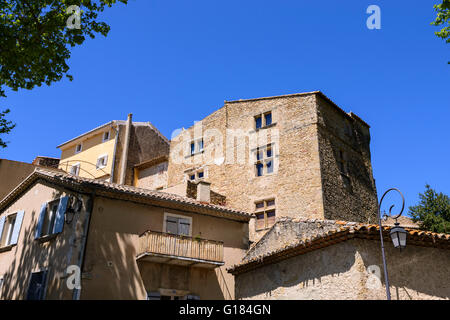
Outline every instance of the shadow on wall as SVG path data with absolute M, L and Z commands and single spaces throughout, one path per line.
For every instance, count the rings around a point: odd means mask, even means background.
M 21 232 L 21 240 L 18 245 L 12 248 L 14 252 L 14 258 L 10 266 L 6 272 L 2 295 L 3 298 L 8 300 L 17 299 L 26 299 L 31 273 L 41 271 L 48 270 L 46 299 L 67 299 L 71 298 L 72 292 L 67 289 L 65 279 L 61 279 L 67 264 L 67 253 L 70 247 L 68 241 L 68 237 L 62 237 L 61 234 L 46 242 L 42 242 L 35 239 L 36 224 L 33 223 L 27 226 L 23 225 Z M 39 212 L 34 210 L 30 213 L 25 212 L 25 214 L 31 214 L 31 221 L 37 221 Z M 52 200 L 59 199 L 61 194 L 55 191 L 52 196 Z M 67 229 L 67 224 L 63 227 Z
M 309 299 L 301 295 L 301 290 L 316 286 L 323 299 L 341 299 L 339 293 L 343 289 L 340 285 L 344 281 L 347 286 L 350 279 L 355 281 L 355 285 L 347 288 L 356 291 L 349 294 L 360 299 L 386 299 L 384 284 L 383 267 L 379 242 L 372 240 L 360 240 L 356 239 L 301 255 L 239 275 L 236 279 L 236 292 L 237 298 L 248 299 L 257 298 L 266 298 Z M 450 256 L 448 250 L 424 247 L 410 246 L 400 253 L 386 242 L 386 251 L 392 299 L 410 300 L 415 299 L 431 299 L 435 298 L 450 299 L 450 283 L 444 280 L 450 278 Z M 375 265 L 380 268 L 382 286 L 377 289 L 369 289 L 365 286 L 369 276 L 368 268 Z M 284 288 L 297 286 L 298 290 L 292 290 L 284 296 L 279 296 L 279 290 Z M 324 277 L 327 277 L 326 288 L 320 289 Z M 357 256 L 362 258 L 362 262 L 355 266 Z M 277 297 L 272 297 L 272 292 L 277 290 Z
M 143 291 L 143 285 L 136 261 L 136 248 L 131 239 L 129 234 L 124 234 L 111 231 L 100 232 L 97 230 L 91 230 L 89 234 L 88 249 L 83 271 L 82 289 L 81 299 L 110 299 L 133 300 L 142 299 Z

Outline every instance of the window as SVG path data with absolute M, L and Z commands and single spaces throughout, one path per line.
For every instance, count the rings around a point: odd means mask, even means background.
M 262 230 L 268 228 L 274 224 L 275 222 L 275 212 L 276 214 L 275 205 L 275 201 L 274 199 L 270 199 L 268 200 L 264 200 L 256 202 L 255 201 L 256 230 Z
M 43 203 L 41 207 L 38 223 L 35 235 L 35 239 L 52 235 L 62 232 L 64 226 L 65 218 L 65 214 L 69 197 L 66 196 L 56 200 L 47 203 Z
M 31 274 L 31 277 L 28 289 L 27 296 L 27 300 L 41 300 L 45 299 L 46 285 L 47 275 L 47 271 L 39 271 L 41 272 L 36 272 Z
M 272 112 L 268 112 L 261 114 L 257 115 L 254 117 L 255 121 L 255 128 L 256 130 L 269 126 L 273 124 L 272 116 Z
M 54 228 L 56 216 L 59 204 L 59 199 L 49 203 L 48 202 L 46 216 L 45 214 L 43 225 L 42 232 L 41 236 L 44 236 L 52 234 Z
M 348 173 L 348 169 L 347 156 L 345 152 L 341 150 L 338 151 L 338 156 L 337 160 L 339 169 L 342 174 L 346 174 Z
M 0 247 L 5 247 L 17 244 L 18 239 L 23 218 L 24 211 L 20 211 L 16 213 L 8 215 L 8 216 L 0 218 Z
M 272 174 L 274 171 L 274 162 L 273 151 L 273 147 L 271 144 L 264 147 L 258 147 L 255 152 L 256 156 L 255 163 L 255 173 L 257 177 L 262 176 L 268 174 Z
M 206 173 L 205 168 L 201 168 L 201 169 L 194 170 L 187 173 L 187 177 L 189 181 L 195 181 L 203 179 L 206 177 Z
M 80 168 L 80 164 L 78 163 L 76 164 L 75 164 L 70 167 L 70 171 L 69 173 L 73 175 L 78 176 L 79 174 Z
M 110 132 L 108 131 L 103 133 L 103 137 L 102 141 L 105 142 L 109 140 L 110 138 Z
M 0 277 L 0 296 L 1 298 L 2 286 L 3 288 L 4 278 L 3 277 Z
M 165 232 L 177 235 L 191 236 L 191 230 L 192 218 L 184 216 L 171 214 L 165 214 Z
M 104 155 L 100 156 L 97 160 L 96 167 L 97 171 L 99 169 L 105 168 L 107 166 L 108 156 L 109 155 Z
M 203 138 L 199 139 L 196 140 L 192 141 L 191 140 L 190 147 L 190 154 L 191 156 L 201 152 L 203 152 L 204 148 L 204 143 Z
M 77 146 L 76 144 L 75 153 L 78 153 L 82 151 L 82 144 L 78 144 Z

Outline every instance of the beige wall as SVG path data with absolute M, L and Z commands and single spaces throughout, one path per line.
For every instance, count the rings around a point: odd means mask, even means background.
M 141 169 L 135 168 L 136 174 L 135 186 L 148 189 L 155 190 L 162 187 L 164 188 L 167 187 L 167 176 L 168 162 L 163 162 L 147 168 Z
M 111 174 L 114 152 L 115 140 L 116 134 L 113 128 L 108 126 L 108 127 L 100 130 L 94 135 L 84 138 L 77 139 L 74 143 L 61 147 L 61 159 L 59 168 L 69 173 L 71 166 L 79 162 L 80 164 L 80 169 L 79 176 L 89 178 L 99 178 Z M 97 160 L 100 156 L 107 155 L 108 159 L 106 167 L 99 169 L 96 168 Z M 104 142 L 103 141 L 103 132 L 110 131 L 110 139 Z M 75 147 L 80 143 L 82 143 L 82 151 L 78 153 L 75 153 Z
M 84 272 L 86 276 L 82 283 L 82 299 L 146 299 L 146 291 L 152 291 L 159 286 L 172 285 L 177 288 L 164 288 L 169 289 L 189 288 L 189 291 L 198 295 L 203 299 L 221 299 L 229 297 L 228 290 L 233 297 L 234 279 L 224 269 L 239 262 L 247 247 L 247 224 L 230 220 L 192 213 L 138 204 L 129 202 L 96 197 L 94 201 L 94 209 L 89 231 Z M 163 222 L 164 212 L 168 212 L 192 217 L 192 236 L 198 236 L 204 239 L 224 241 L 224 255 L 225 265 L 215 270 L 210 271 L 184 267 L 178 268 L 145 262 L 140 263 L 136 262 L 139 235 L 148 230 L 157 231 L 163 231 Z M 170 281 L 170 279 L 179 277 L 180 281 Z
M 378 241 L 358 239 L 353 239 L 300 255 L 236 276 L 236 297 L 242 299 L 302 299 L 321 300 L 386 299 L 386 295 L 381 257 L 380 245 Z M 448 250 L 410 245 L 404 250 L 400 251 L 393 248 L 392 244 L 386 244 L 386 255 L 387 259 L 391 294 L 393 300 L 438 299 L 450 299 L 450 255 Z M 381 277 L 381 282 L 370 273 L 371 270 L 380 271 Z
M 17 186 L 27 177 L 33 172 L 36 167 L 34 165 L 27 163 L 2 159 L 0 159 L 0 199 L 2 199 L 8 194 Z
M 33 272 L 48 270 L 48 287 L 46 299 L 72 299 L 73 292 L 67 288 L 64 273 L 67 267 L 78 263 L 79 251 L 81 247 L 81 234 L 86 213 L 85 208 L 79 213 L 75 215 L 70 225 L 65 223 L 63 231 L 54 238 L 46 242 L 35 240 L 35 232 L 42 203 L 57 199 L 67 194 L 61 189 L 55 188 L 41 184 L 36 184 L 27 191 L 21 197 L 0 213 L 0 216 L 6 216 L 21 210 L 25 211 L 17 245 L 13 247 L 8 251 L 0 252 L 0 277 L 4 277 L 5 281 L 0 295 L 0 299 L 25 299 L 31 274 Z

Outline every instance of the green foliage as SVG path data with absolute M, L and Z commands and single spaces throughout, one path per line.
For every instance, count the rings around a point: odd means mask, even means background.
M 5 97 L 5 91 L 6 87 L 10 88 L 15 91 L 19 89 L 32 89 L 43 84 L 49 85 L 54 82 L 60 81 L 64 75 L 72 81 L 72 76 L 67 73 L 69 69 L 67 62 L 71 54 L 70 48 L 80 45 L 85 41 L 87 37 L 94 38 L 96 34 L 107 35 L 111 28 L 105 23 L 97 20 L 98 16 L 106 7 L 110 7 L 117 2 L 127 3 L 128 0 L 0 0 L 0 97 Z M 73 13 L 67 13 L 67 9 L 72 5 L 76 5 L 81 8 L 80 17 L 80 29 L 67 29 L 67 22 Z M 7 133 L 12 129 L 11 124 L 0 122 L 1 133 Z M 3 116 L 8 112 L 3 112 Z
M 437 26 L 441 25 L 445 25 L 444 26 L 440 31 L 435 32 L 436 35 L 441 38 L 447 41 L 446 42 L 446 43 L 450 43 L 450 0 L 442 0 L 444 1 L 440 4 L 434 5 L 434 8 L 437 12 L 437 16 L 435 21 L 430 24 Z
M 450 198 L 446 195 L 442 193 L 438 193 L 427 184 L 425 194 L 419 193 L 420 200 L 419 204 L 409 208 L 409 213 L 412 217 L 414 222 L 419 222 L 420 227 L 421 229 L 441 233 L 450 233 Z
M 0 113 L 0 134 L 8 134 L 15 126 L 16 125 L 11 123 L 13 122 L 5 120 L 5 115 L 11 111 L 8 109 Z M 0 148 L 5 148 L 7 144 L 7 142 L 3 141 L 0 137 Z

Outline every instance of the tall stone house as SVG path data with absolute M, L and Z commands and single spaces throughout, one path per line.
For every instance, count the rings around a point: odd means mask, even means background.
M 202 180 L 211 183 L 211 189 L 225 197 L 228 206 L 254 214 L 250 227 L 251 237 L 255 241 L 270 228 L 279 217 L 308 218 L 370 222 L 375 221 L 377 212 L 377 195 L 371 165 L 369 125 L 354 114 L 345 112 L 322 93 L 314 92 L 245 100 L 225 101 L 224 106 L 171 140 L 171 154 L 168 165 L 168 186 L 172 188 L 187 181 L 195 182 Z M 210 155 L 215 152 L 221 156 Z M 175 161 L 180 158 L 187 161 Z

